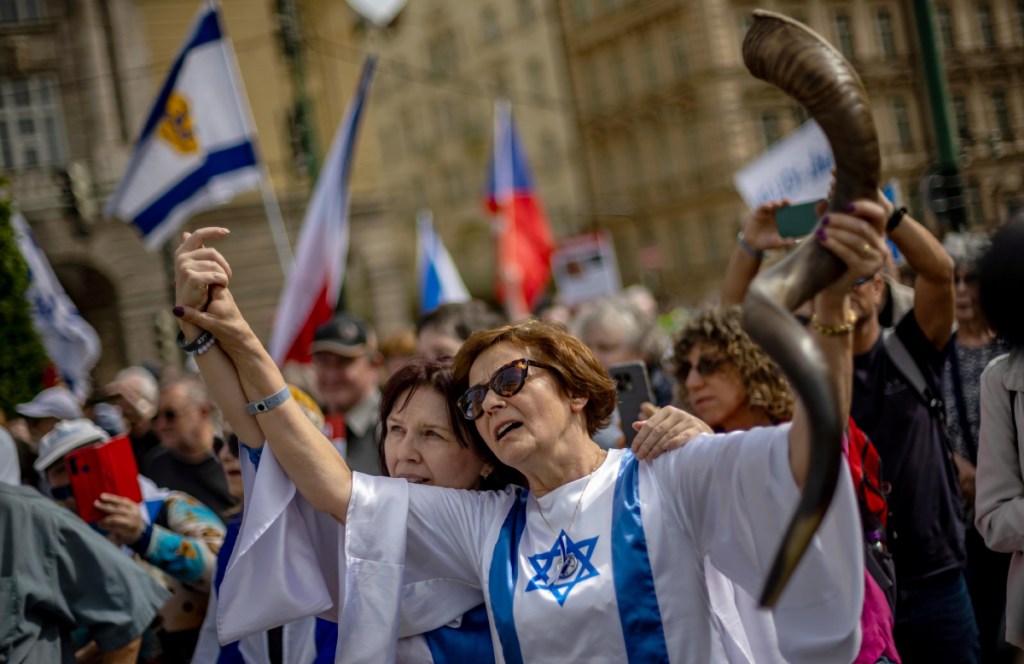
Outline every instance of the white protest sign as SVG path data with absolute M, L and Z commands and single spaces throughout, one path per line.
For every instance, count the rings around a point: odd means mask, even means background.
M 789 135 L 773 144 L 763 153 L 734 175 L 734 184 L 747 205 L 751 208 L 772 200 L 787 198 L 794 204 L 818 200 L 827 197 L 832 178 L 831 171 L 835 164 L 828 141 L 818 124 L 811 119 Z
M 560 242 L 551 259 L 552 274 L 558 289 L 560 301 L 566 305 L 572 307 L 595 298 L 616 293 L 621 290 L 621 281 L 613 247 L 606 233 L 600 232 L 568 238 Z

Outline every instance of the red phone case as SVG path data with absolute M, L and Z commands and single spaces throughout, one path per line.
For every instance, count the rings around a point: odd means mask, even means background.
M 138 478 L 138 471 L 129 439 L 124 434 L 105 442 L 80 448 L 68 454 L 65 459 L 79 515 L 87 522 L 96 522 L 108 515 L 93 506 L 101 493 L 109 493 L 125 497 L 140 503 L 142 499 Z

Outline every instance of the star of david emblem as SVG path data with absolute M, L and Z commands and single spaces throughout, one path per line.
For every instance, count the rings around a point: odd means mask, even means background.
M 537 573 L 527 585 L 526 592 L 537 590 L 549 590 L 562 607 L 571 591 L 577 584 L 600 575 L 590 560 L 598 540 L 598 536 L 588 539 L 575 542 L 562 530 L 550 550 L 528 557 L 529 561 Z

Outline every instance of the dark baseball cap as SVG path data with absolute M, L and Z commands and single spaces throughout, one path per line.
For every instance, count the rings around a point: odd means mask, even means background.
M 310 348 L 310 353 L 328 352 L 348 357 L 358 357 L 377 350 L 377 344 L 375 334 L 365 321 L 353 315 L 346 313 L 341 313 L 336 315 L 329 321 L 315 330 L 313 343 Z

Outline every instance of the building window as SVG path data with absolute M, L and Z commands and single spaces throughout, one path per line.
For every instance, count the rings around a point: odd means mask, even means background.
M 769 146 L 780 138 L 780 133 L 778 117 L 776 113 L 772 112 L 763 112 L 760 117 L 760 121 L 763 138 L 766 146 Z
M 497 14 L 493 7 L 488 6 L 481 9 L 481 18 L 482 34 L 484 42 L 489 44 L 500 39 L 500 29 Z
M 965 96 L 962 94 L 954 94 L 952 97 L 952 105 L 959 138 L 965 143 L 970 144 L 974 142 L 970 131 L 969 113 Z
M 646 86 L 650 89 L 655 88 L 658 84 L 658 72 L 654 42 L 648 38 L 641 44 L 640 63 L 642 68 Z
M 895 99 L 892 103 L 892 108 L 893 116 L 899 147 L 903 149 L 908 149 L 912 147 L 913 143 L 907 106 L 905 101 L 901 99 Z
M 629 91 L 629 84 L 625 59 L 623 55 L 620 53 L 613 55 L 613 64 L 616 83 L 619 90 L 619 94 L 620 98 L 628 97 Z
M 936 21 L 940 36 L 941 44 L 944 50 L 949 51 L 955 51 L 956 47 L 952 25 L 952 19 L 950 7 L 944 4 L 936 6 Z
M 834 15 L 834 22 L 836 34 L 836 45 L 842 54 L 848 59 L 854 59 L 854 44 L 851 21 L 849 16 L 845 11 L 839 10 Z
M 28 22 L 41 20 L 46 17 L 44 0 L 0 0 L 0 23 Z
M 439 134 L 443 137 L 449 137 L 455 135 L 456 123 L 455 109 L 450 99 L 442 98 L 437 100 L 436 106 Z
M 538 99 L 542 99 L 546 92 L 546 85 L 543 64 L 538 58 L 531 58 L 527 65 L 527 78 L 531 93 Z
M 1004 90 L 993 90 L 991 96 L 995 125 L 999 132 L 1002 140 L 1008 140 L 1012 138 L 1012 130 L 1006 98 Z
M 586 85 L 587 89 L 586 94 L 590 97 L 589 101 L 589 105 L 594 106 L 598 106 L 602 104 L 603 100 L 601 82 L 602 77 L 598 63 L 595 61 L 591 61 L 586 68 Z
M 534 20 L 536 15 L 532 0 L 518 0 L 518 12 L 520 24 L 524 26 L 531 24 Z
M 15 169 L 48 166 L 65 161 L 65 153 L 60 108 L 55 78 L 46 74 L 17 79 L 0 79 L 0 169 Z
M 1018 27 L 1020 34 L 1022 40 L 1024 40 L 1024 2 L 1017 2 L 1016 8 Z
M 992 11 L 991 6 L 987 3 L 982 3 L 977 6 L 977 14 L 979 30 L 982 46 L 986 49 L 992 49 L 996 47 L 996 42 L 992 18 Z
M 601 5 L 602 11 L 606 13 L 614 11 L 617 7 L 617 3 L 616 0 L 601 0 Z
M 666 181 L 671 181 L 675 186 L 675 177 L 676 169 L 674 156 L 672 147 L 671 136 L 655 137 L 654 141 L 657 147 L 659 158 L 659 168 L 662 178 Z
M 676 36 L 672 42 L 672 57 L 676 78 L 684 78 L 689 74 L 690 70 L 689 59 L 687 53 L 687 46 L 686 39 L 681 36 Z
M 574 0 L 572 7 L 573 15 L 574 19 L 577 24 L 584 24 L 590 21 L 590 0 Z
M 892 23 L 892 16 L 888 9 L 880 9 L 877 14 L 877 21 L 881 48 L 883 53 L 886 58 L 892 58 L 896 56 L 896 51 Z
M 457 73 L 458 54 L 456 37 L 452 30 L 447 29 L 432 38 L 428 44 L 428 56 L 431 73 L 437 76 L 452 75 Z

